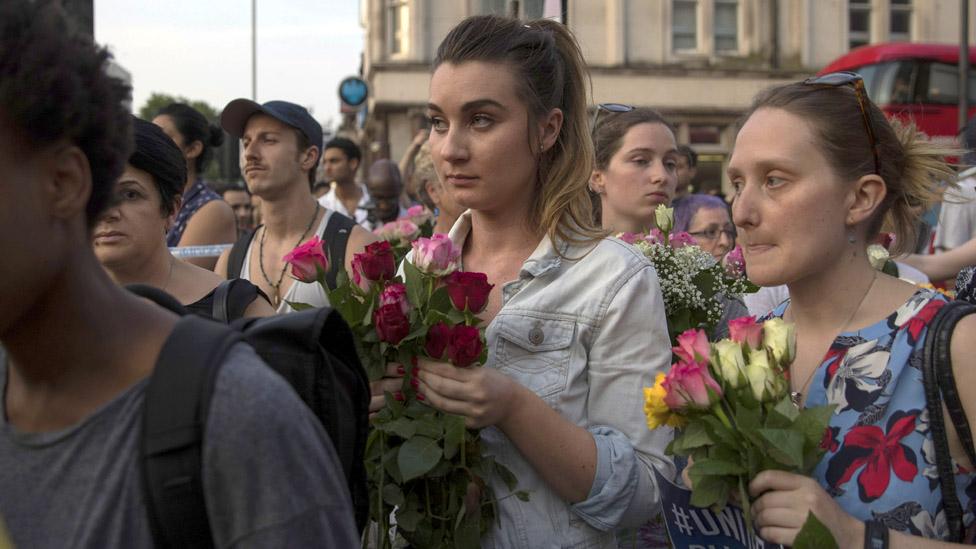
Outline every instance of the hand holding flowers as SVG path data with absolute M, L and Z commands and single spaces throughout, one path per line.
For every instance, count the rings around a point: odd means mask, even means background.
M 701 507 L 724 507 L 734 492 L 739 496 L 747 522 L 752 526 L 748 486 L 762 471 L 775 470 L 808 475 L 825 451 L 820 447 L 833 407 L 827 406 L 800 410 L 791 399 L 786 372 L 795 355 L 795 337 L 792 325 L 776 318 L 759 325 L 752 316 L 730 322 L 730 338 L 709 345 L 702 330 L 688 330 L 679 335 L 673 352 L 677 361 L 667 374 L 658 374 L 653 387 L 645 388 L 645 410 L 649 428 L 656 429 L 664 425 L 684 428 L 667 448 L 668 453 L 693 458 L 687 474 L 693 485 L 691 504 Z M 817 537 L 817 516 L 802 535 Z

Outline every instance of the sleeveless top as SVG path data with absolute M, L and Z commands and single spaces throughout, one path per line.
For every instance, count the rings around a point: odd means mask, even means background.
M 251 282 L 239 278 L 224 282 L 230 284 L 227 297 L 227 321 L 229 322 L 243 317 L 246 310 L 255 300 L 261 298 L 267 300 L 265 294 Z M 186 309 L 192 313 L 208 318 L 213 318 L 214 295 L 217 289 L 216 287 L 196 302 L 185 305 Z
M 846 512 L 861 520 L 877 519 L 891 529 L 926 538 L 947 539 L 951 535 L 946 524 L 933 441 L 929 428 L 922 374 L 924 342 L 928 326 L 935 314 L 946 302 L 946 298 L 931 290 L 920 290 L 886 319 L 856 331 L 841 333 L 834 341 L 810 382 L 806 406 L 837 405 L 821 445 L 828 450 L 812 474 Z M 964 512 L 964 524 L 968 527 L 974 522 L 973 503 L 976 496 L 976 474 L 955 463 L 957 493 Z M 783 317 L 788 301 L 778 306 L 770 315 Z
M 174 224 L 167 233 L 167 247 L 174 247 L 178 246 L 184 232 L 189 221 L 196 212 L 206 204 L 215 200 L 221 200 L 221 197 L 207 186 L 202 179 L 197 179 L 183 197 L 183 201 Z
M 317 283 L 305 283 L 294 279 L 285 295 L 281 296 L 281 300 L 276 311 L 279 315 L 296 311 L 287 302 L 305 303 L 314 307 L 322 307 L 330 305 L 327 296 L 323 288 Z M 259 244 L 259 238 L 253 238 L 244 257 L 240 278 L 245 280 L 249 280 L 252 249 Z M 313 234 L 323 236 L 330 217 L 335 213 L 331 210 L 325 208 L 325 214 Z M 279 273 L 268 273 L 269 277 L 273 275 L 276 279 Z M 286 271 L 285 277 L 291 276 Z

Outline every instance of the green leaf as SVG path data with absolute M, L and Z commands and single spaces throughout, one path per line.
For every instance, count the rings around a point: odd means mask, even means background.
M 515 497 L 521 501 L 524 502 L 528 502 L 530 498 L 529 494 L 527 491 L 521 490 L 519 491 L 514 492 Z
M 408 481 L 423 475 L 435 467 L 442 456 L 442 452 L 436 441 L 430 438 L 417 435 L 409 439 L 400 447 L 397 459 L 397 463 L 404 482 Z
M 797 535 L 792 546 L 795 549 L 838 549 L 838 544 L 827 527 L 811 512 L 809 512 L 806 520 Z
M 689 424 L 682 434 L 675 438 L 672 450 L 679 455 L 686 455 L 689 450 L 709 445 L 714 443 L 713 439 L 708 433 L 704 425 L 696 422 Z
M 459 511 L 461 520 L 456 526 L 454 530 L 454 547 L 457 549 L 468 549 L 480 547 L 480 513 L 473 511 L 469 516 L 465 507 L 463 504 L 461 510 Z
M 396 435 L 404 439 L 409 439 L 415 435 L 417 429 L 416 422 L 405 418 L 399 418 L 384 424 L 377 424 L 376 428 Z
M 794 429 L 803 434 L 808 443 L 812 443 L 818 445 L 824 436 L 824 432 L 828 425 L 834 411 L 835 405 L 830 405 L 804 409 L 795 420 Z
M 405 501 L 404 495 L 399 486 L 392 484 L 384 484 L 382 491 L 383 501 L 392 506 L 403 506 Z
M 443 416 L 431 415 L 417 421 L 416 433 L 419 435 L 434 439 L 440 439 L 444 433 Z
M 414 308 L 420 308 L 426 301 L 426 293 L 424 276 L 410 261 L 404 261 L 402 265 L 404 272 L 408 300 Z
M 400 508 L 396 514 L 397 527 L 409 532 L 416 530 L 418 525 L 423 518 L 423 517 L 418 511 L 411 507 L 407 507 L 405 508 Z
M 434 290 L 428 304 L 428 311 L 436 311 L 446 314 L 454 309 L 446 287 L 442 286 Z
M 689 475 L 693 481 L 704 476 L 741 475 L 747 472 L 745 468 L 739 463 L 717 459 L 707 459 L 700 461 L 695 461 L 689 469 Z
M 314 306 L 304 303 L 285 300 L 288 305 L 292 307 L 296 311 L 301 311 L 315 308 Z
M 791 396 L 787 396 L 781 400 L 776 405 L 774 409 L 777 413 L 791 421 L 795 421 L 800 415 L 800 411 L 795 404 L 793 404 Z
M 713 476 L 706 476 L 694 484 L 690 504 L 702 508 L 714 506 L 723 507 L 727 502 L 730 491 L 729 481 L 723 477 Z
M 464 439 L 465 433 L 465 428 L 464 417 L 455 415 L 446 415 L 444 422 L 444 429 L 445 433 L 444 440 L 444 457 L 449 460 L 453 458 L 460 448 L 461 443 Z
M 774 458 L 782 464 L 797 470 L 803 466 L 805 436 L 801 433 L 791 429 L 759 429 L 758 433 L 767 443 L 766 450 L 770 456 Z
M 495 467 L 496 474 L 500 477 L 509 490 L 514 490 L 517 485 L 517 478 L 506 466 L 496 462 Z

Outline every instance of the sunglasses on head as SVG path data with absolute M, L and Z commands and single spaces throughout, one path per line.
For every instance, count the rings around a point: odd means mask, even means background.
M 854 72 L 842 71 L 808 79 L 803 81 L 804 85 L 828 87 L 837 87 L 851 85 L 854 89 L 864 126 L 869 139 L 873 155 L 875 174 L 880 175 L 880 168 L 878 146 L 874 130 L 869 117 L 867 93 L 862 76 Z
M 620 113 L 634 111 L 636 107 L 629 105 L 617 103 L 600 103 L 596 107 L 591 125 L 591 133 L 595 131 L 596 125 L 601 112 L 605 111 L 611 113 Z

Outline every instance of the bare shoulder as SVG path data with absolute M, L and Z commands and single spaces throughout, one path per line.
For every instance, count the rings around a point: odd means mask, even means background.
M 228 273 L 227 272 L 229 260 L 231 249 L 225 249 L 221 254 L 218 259 L 214 268 L 214 273 L 221 277 L 226 278 Z

